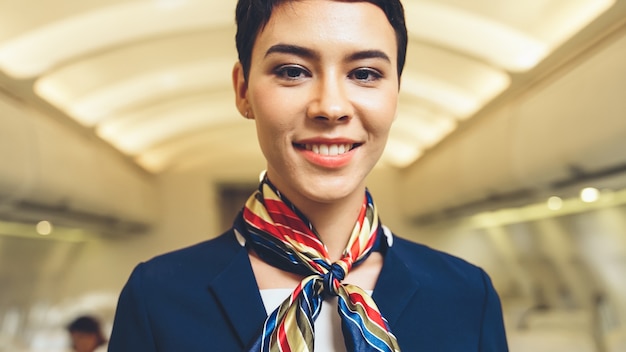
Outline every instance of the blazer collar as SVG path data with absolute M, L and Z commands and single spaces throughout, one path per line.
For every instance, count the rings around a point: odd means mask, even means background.
M 266 318 L 266 313 L 262 299 L 250 263 L 247 250 L 236 241 L 234 233 L 231 232 L 233 241 L 233 245 L 239 247 L 234 254 L 231 261 L 226 266 L 209 284 L 209 288 L 214 294 L 218 302 L 222 307 L 231 325 L 235 331 L 241 343 L 241 348 L 245 347 L 256 337 Z
M 242 348 L 247 346 L 258 334 L 267 316 L 251 266 L 246 248 L 236 241 L 234 230 L 232 236 L 232 245 L 238 247 L 235 251 L 230 262 L 225 267 L 209 284 L 209 288 L 213 293 L 226 314 L 241 343 Z M 410 300 L 419 288 L 419 283 L 413 276 L 410 271 L 398 256 L 393 245 L 386 251 L 382 269 L 373 292 L 373 298 L 381 312 L 392 328 L 403 313 Z
M 397 254 L 393 245 L 386 251 L 382 269 L 374 289 L 372 297 L 383 315 L 390 325 L 393 332 L 393 327 L 404 311 L 413 296 L 419 290 L 419 283 L 406 265 Z

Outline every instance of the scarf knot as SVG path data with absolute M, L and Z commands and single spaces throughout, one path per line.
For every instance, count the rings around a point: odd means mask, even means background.
M 322 275 L 323 281 L 323 292 L 324 298 L 339 295 L 338 290 L 342 280 L 345 278 L 345 272 L 342 266 L 337 263 L 333 263 L 329 270 L 326 274 Z

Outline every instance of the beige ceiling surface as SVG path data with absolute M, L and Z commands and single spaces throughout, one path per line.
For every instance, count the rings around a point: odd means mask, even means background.
M 190 168 L 235 160 L 237 156 L 258 153 L 252 124 L 239 116 L 234 106 L 229 73 L 236 58 L 234 46 L 234 0 L 151 0 L 137 1 L 115 0 L 53 0 L 43 3 L 38 0 L 2 0 L 0 4 L 0 87 L 57 117 L 66 118 L 109 143 L 147 170 L 156 173 L 175 168 Z M 409 165 L 462 124 L 468 124 L 477 112 L 518 85 L 541 73 L 538 67 L 555 56 L 563 45 L 590 36 L 589 29 L 596 26 L 598 32 L 621 17 L 610 12 L 624 10 L 623 0 L 440 0 L 434 1 L 404 0 L 410 40 L 406 67 L 402 82 L 400 108 L 383 161 L 386 165 L 401 167 Z

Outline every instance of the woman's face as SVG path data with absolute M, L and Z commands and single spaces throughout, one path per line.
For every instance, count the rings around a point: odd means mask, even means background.
M 241 66 L 235 66 L 234 77 L 238 109 L 242 114 L 255 119 L 260 146 L 267 160 L 267 176 L 289 199 L 299 206 L 304 202 L 329 203 L 352 197 L 362 200 L 366 177 L 383 153 L 391 124 L 395 117 L 398 97 L 397 48 L 395 33 L 381 9 L 367 2 L 303 0 L 286 2 L 275 8 L 269 22 L 255 40 L 248 82 L 244 81 Z

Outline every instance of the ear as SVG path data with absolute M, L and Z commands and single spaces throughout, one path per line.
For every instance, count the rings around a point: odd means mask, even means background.
M 251 114 L 250 109 L 250 105 L 247 96 L 248 86 L 244 76 L 243 68 L 240 62 L 237 62 L 233 68 L 232 76 L 233 86 L 235 93 L 236 106 L 241 115 L 248 118 L 253 116 L 246 116 Z

